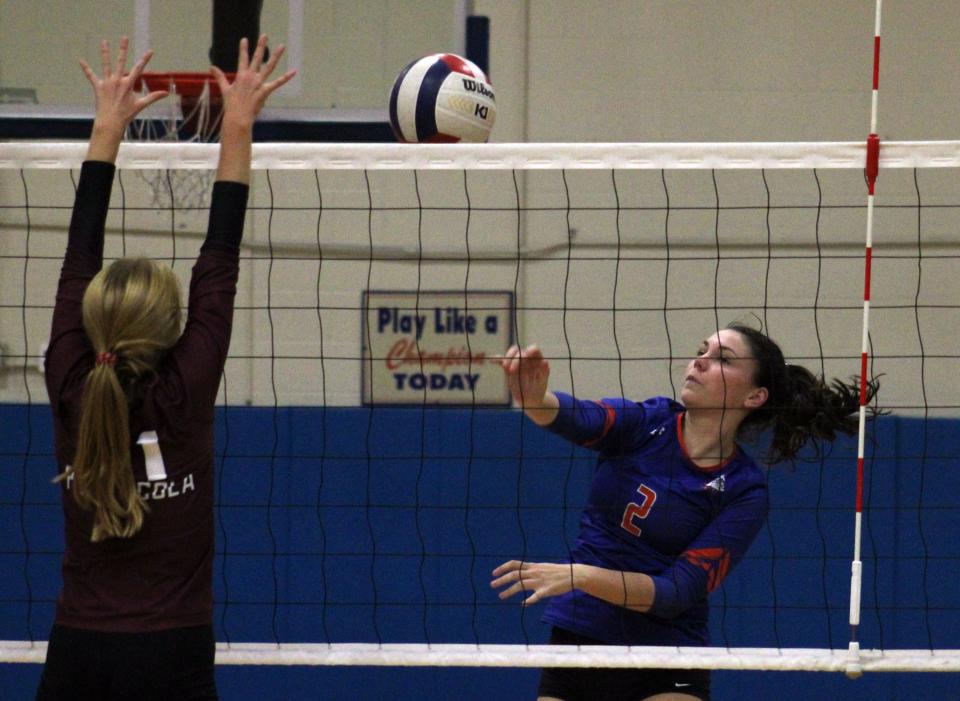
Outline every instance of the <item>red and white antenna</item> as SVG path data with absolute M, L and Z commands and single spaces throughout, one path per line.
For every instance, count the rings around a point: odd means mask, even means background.
M 862 533 L 862 510 L 866 409 L 868 399 L 867 384 L 869 342 L 869 319 L 875 184 L 878 173 L 880 142 L 877 129 L 880 41 L 882 0 L 876 0 L 873 71 L 870 132 L 867 139 L 865 173 L 868 186 L 863 313 L 860 379 L 860 397 L 858 443 L 854 554 L 852 565 L 849 621 L 851 628 L 851 637 L 846 673 L 848 677 L 855 678 L 862 675 L 859 643 L 857 637 L 860 620 L 862 576 L 861 545 Z

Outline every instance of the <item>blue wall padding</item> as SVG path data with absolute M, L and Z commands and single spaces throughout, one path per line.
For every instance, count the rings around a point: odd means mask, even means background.
M 593 457 L 526 422 L 515 412 L 501 409 L 231 408 L 218 412 L 216 626 L 218 639 L 231 641 L 543 643 L 547 634 L 538 605 L 525 612 L 515 601 L 500 602 L 489 586 L 491 569 L 508 558 L 560 559 L 573 539 L 592 472 Z M 960 423 L 887 416 L 876 423 L 867 446 L 863 526 L 863 610 L 859 637 L 863 648 L 952 648 L 960 628 L 960 489 Z M 746 558 L 713 597 L 712 633 L 714 645 L 846 648 L 849 639 L 848 610 L 856 483 L 856 440 L 844 438 L 791 468 L 780 466 L 769 473 L 772 513 Z M 59 585 L 62 521 L 51 444 L 49 409 L 44 406 L 0 405 L 0 630 L 0 639 L 47 639 Z M 374 698 L 534 698 L 536 670 L 335 668 L 222 668 L 217 669 L 223 698 L 310 698 L 339 699 Z M 850 694 L 881 699 L 950 695 L 949 675 L 874 674 L 853 683 L 837 674 L 806 675 L 720 672 L 714 678 L 715 698 L 758 698 L 805 699 Z M 39 666 L 0 665 L 0 697 L 28 698 L 36 682 Z

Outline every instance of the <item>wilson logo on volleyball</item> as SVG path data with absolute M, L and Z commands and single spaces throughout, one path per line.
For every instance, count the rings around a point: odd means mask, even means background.
M 490 99 L 491 101 L 495 101 L 495 97 L 494 92 L 487 87 L 484 83 L 469 79 L 462 79 L 464 89 L 471 92 L 475 92 Z

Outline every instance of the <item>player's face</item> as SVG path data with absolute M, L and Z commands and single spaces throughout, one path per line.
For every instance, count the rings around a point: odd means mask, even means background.
M 680 395 L 681 402 L 688 408 L 706 408 L 751 409 L 758 405 L 757 388 L 754 382 L 756 365 L 746 341 L 738 332 L 725 328 L 702 342 L 695 358 L 688 363 Z M 767 396 L 764 391 L 762 400 Z

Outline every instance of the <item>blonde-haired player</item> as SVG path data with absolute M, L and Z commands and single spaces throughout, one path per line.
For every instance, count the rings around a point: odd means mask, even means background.
M 152 54 L 148 52 L 126 73 L 127 38 L 122 38 L 115 65 L 106 40 L 101 45 L 102 75 L 80 62 L 97 98 L 94 125 L 78 187 L 58 290 L 46 363 L 46 381 L 54 419 L 55 446 L 66 526 L 63 583 L 37 697 L 44 701 L 56 699 L 215 699 L 212 576 L 213 549 L 213 408 L 229 345 L 249 180 L 253 123 L 269 95 L 293 76 L 292 70 L 268 80 L 283 52 L 282 46 L 265 63 L 266 38 L 261 36 L 251 57 L 242 39 L 238 69 L 231 83 L 219 69 L 212 69 L 224 102 L 217 178 L 212 195 L 208 232 L 192 273 L 185 329 L 180 330 L 180 294 L 173 272 L 145 259 L 121 259 L 102 270 L 104 230 L 118 150 L 127 125 L 143 108 L 167 95 L 161 90 L 142 97 L 132 90 Z

